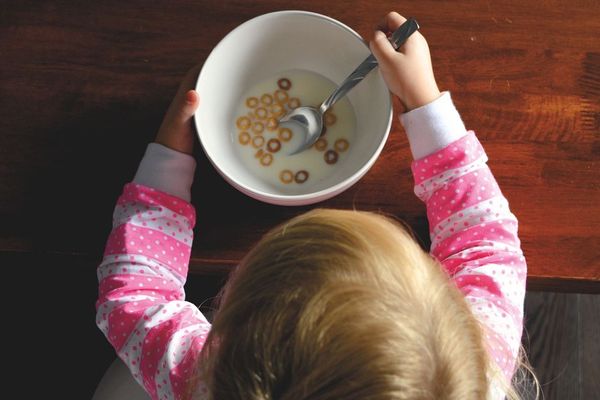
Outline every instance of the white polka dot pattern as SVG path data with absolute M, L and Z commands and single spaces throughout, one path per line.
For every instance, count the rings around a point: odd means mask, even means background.
M 183 287 L 186 278 L 173 270 L 162 266 L 163 265 L 151 258 L 146 256 L 123 254 L 115 254 L 113 255 L 106 255 L 97 270 L 97 275 L 99 282 L 110 276 L 126 274 L 134 275 L 137 274 L 145 276 L 147 278 L 160 278 L 168 280 L 170 282 L 175 282 Z
M 480 169 L 484 167 L 487 160 L 487 156 L 483 155 L 467 165 L 456 168 L 450 169 L 443 167 L 444 171 L 441 171 L 440 162 L 434 162 L 432 172 L 438 174 L 423 181 L 419 184 L 415 185 L 414 192 L 421 200 L 425 201 L 429 200 L 430 196 L 439 188 L 447 184 L 458 177 Z M 421 173 L 426 173 L 427 169 L 421 167 Z
M 152 399 L 167 398 L 181 399 L 185 389 L 184 383 L 191 375 L 209 330 L 210 325 L 195 305 L 183 301 L 185 294 L 183 287 L 187 274 L 193 236 L 192 229 L 195 223 L 195 211 L 189 203 L 154 189 L 137 184 L 128 184 L 118 201 L 114 216 L 114 227 L 107 242 L 104 259 L 97 271 L 99 283 L 99 298 L 97 304 L 97 324 L 129 368 L 133 376 L 146 390 Z
M 210 327 L 206 324 L 201 324 L 188 327 L 177 331 L 172 337 L 162 358 L 159 363 L 159 367 L 156 373 L 155 382 L 158 382 L 157 387 L 159 398 L 169 399 L 173 399 L 177 398 L 173 386 L 178 384 L 178 382 L 173 382 L 170 375 L 172 371 L 180 365 L 189 351 L 195 351 L 193 345 L 196 339 L 200 339 L 201 343 L 205 341 Z
M 474 314 L 486 331 L 486 346 L 491 357 L 509 382 L 513 374 L 522 331 L 523 305 L 527 267 L 520 246 L 520 241 L 517 234 L 518 224 L 486 163 L 488 157 L 472 131 L 468 134 L 441 150 L 413 162 L 412 169 L 415 180 L 415 193 L 426 202 L 432 244 L 431 253 L 439 261 L 465 296 Z M 503 398 L 501 392 L 496 386 L 491 395 L 495 398 Z
M 157 298 L 153 296 L 137 295 L 133 295 L 131 296 L 121 296 L 114 300 L 106 301 L 98 308 L 96 318 L 96 324 L 105 335 L 108 336 L 109 324 L 108 320 L 108 316 L 112 313 L 114 309 L 126 304 L 147 301 L 154 302 Z
M 437 244 L 458 232 L 464 230 L 468 227 L 473 227 L 486 222 L 496 221 L 500 216 L 512 218 L 506 222 L 517 220 L 508 212 L 508 203 L 504 197 L 498 196 L 491 199 L 483 201 L 464 209 L 457 213 L 452 214 L 449 218 L 439 219 L 438 222 L 431 231 L 430 235 L 432 242 L 432 251 Z M 485 209 L 485 213 L 481 212 Z
M 157 239 L 162 235 L 175 239 L 183 244 L 190 245 L 193 239 L 191 232 L 191 224 L 183 217 L 165 207 L 156 206 L 150 207 L 138 202 L 128 203 L 117 206 L 114 213 L 113 226 L 115 228 L 122 224 L 127 224 L 139 228 L 148 228 L 154 231 L 158 231 L 155 238 Z

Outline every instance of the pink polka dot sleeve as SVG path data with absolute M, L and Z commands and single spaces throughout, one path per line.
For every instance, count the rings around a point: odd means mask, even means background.
M 184 301 L 184 284 L 186 279 L 193 235 L 192 229 L 195 223 L 195 211 L 192 205 L 181 199 L 140 184 L 127 184 L 114 211 L 113 228 L 106 246 L 103 260 L 97 271 L 99 282 L 99 294 L 96 323 L 116 350 L 119 356 L 129 367 L 133 376 L 146 390 L 152 399 L 180 399 L 211 326 L 195 305 Z
M 508 379 L 513 375 L 522 333 L 523 307 L 527 269 L 517 233 L 517 219 L 510 211 L 507 201 L 502 194 L 487 164 L 487 157 L 473 131 L 440 150 L 413 162 L 412 169 L 415 181 L 415 194 L 426 203 L 432 243 L 431 254 L 438 259 L 471 305 L 473 312 L 483 325 L 490 355 Z

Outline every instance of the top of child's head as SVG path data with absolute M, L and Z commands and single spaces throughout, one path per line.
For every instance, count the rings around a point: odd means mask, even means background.
M 218 309 L 200 360 L 197 377 L 205 383 L 212 399 L 483 399 L 488 395 L 489 369 L 481 329 L 464 298 L 435 260 L 425 252 L 401 224 L 382 215 L 366 212 L 317 209 L 297 217 L 267 233 L 235 270 L 220 295 Z

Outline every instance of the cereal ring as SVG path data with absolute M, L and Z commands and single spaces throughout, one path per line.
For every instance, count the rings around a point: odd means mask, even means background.
M 285 90 L 281 90 L 279 89 L 274 92 L 274 96 L 277 102 L 281 103 L 285 103 L 288 99 L 288 94 Z
M 278 136 L 281 141 L 286 142 L 287 142 L 291 139 L 293 135 L 292 131 L 288 128 L 280 128 L 278 132 Z
M 327 147 L 328 144 L 326 139 L 322 138 L 319 138 L 314 144 L 315 149 L 316 149 L 319 151 L 324 151 Z
M 268 114 L 267 110 L 263 107 L 259 107 L 255 109 L 255 114 L 258 119 L 265 119 L 268 115 Z
M 281 148 L 281 142 L 278 140 L 274 138 L 271 138 L 267 143 L 267 150 L 272 153 L 278 152 Z
M 277 118 L 285 114 L 285 108 L 280 104 L 274 104 L 270 109 L 270 111 L 273 116 L 273 117 Z
M 259 103 L 258 99 L 255 97 L 250 97 L 246 99 L 246 103 L 247 107 L 251 108 L 255 108 Z
M 236 122 L 237 127 L 242 130 L 245 130 L 249 128 L 251 124 L 250 118 L 249 118 L 245 116 L 241 116 L 243 117 L 239 117 Z
M 299 99 L 294 97 L 293 97 L 288 100 L 288 106 L 292 109 L 298 108 L 301 104 Z
M 273 97 L 269 94 L 266 93 L 261 96 L 260 100 L 262 104 L 267 105 L 267 106 L 272 104 L 273 102 Z
M 257 149 L 263 146 L 265 142 L 265 140 L 263 136 L 257 135 L 252 138 L 252 146 Z
M 249 133 L 245 131 L 243 131 L 239 133 L 238 139 L 241 145 L 247 145 L 250 141 L 251 138 Z
M 294 178 L 295 182 L 300 184 L 305 183 L 309 176 L 309 174 L 308 172 L 304 170 L 301 170 L 296 173 Z
M 261 156 L 260 161 L 260 163 L 264 166 L 269 166 L 273 161 L 273 155 L 269 153 L 265 153 Z
M 266 126 L 269 131 L 273 131 L 278 128 L 279 124 L 277 119 L 273 118 L 269 118 L 267 121 L 267 122 Z
M 294 179 L 294 174 L 289 170 L 282 170 L 279 175 L 279 177 L 282 183 L 287 184 L 291 183 Z
M 291 87 L 291 82 L 289 79 L 285 78 L 280 78 L 277 83 L 279 88 L 285 90 L 289 90 Z
M 330 126 L 334 124 L 337 120 L 337 117 L 334 115 L 336 114 L 326 112 L 324 115 L 324 119 L 325 123 L 326 126 Z
M 349 141 L 344 138 L 340 138 L 335 141 L 334 147 L 338 152 L 342 152 L 346 151 L 349 147 Z
M 253 112 L 248 112 L 247 116 L 252 120 L 256 119 L 256 117 Z
M 263 150 L 262 149 L 258 149 L 254 156 L 256 158 L 260 158 L 265 154 Z
M 327 150 L 324 155 L 324 159 L 327 164 L 335 164 L 338 160 L 338 154 L 336 151 L 332 150 Z
M 264 130 L 264 124 L 261 122 L 255 122 L 252 126 L 252 131 L 256 134 L 261 134 Z

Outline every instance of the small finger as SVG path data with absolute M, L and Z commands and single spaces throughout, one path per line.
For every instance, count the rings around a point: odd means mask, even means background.
M 184 100 L 184 104 L 182 104 L 179 114 L 179 119 L 183 122 L 189 119 L 195 112 L 198 107 L 199 103 L 199 97 L 198 93 L 194 90 L 190 90 L 185 93 Z
M 392 12 L 389 12 L 377 26 L 377 29 L 382 31 L 385 33 L 390 33 L 394 31 L 400 27 L 406 20 L 403 16 L 393 10 Z
M 373 39 L 370 43 L 370 48 L 373 54 L 380 64 L 387 65 L 394 61 L 398 54 L 395 50 L 392 45 L 387 38 L 385 34 L 381 31 L 376 31 Z
M 199 97 L 196 91 L 194 90 L 190 90 L 186 93 L 185 98 L 187 106 L 188 105 L 192 105 L 198 102 L 199 98 Z

